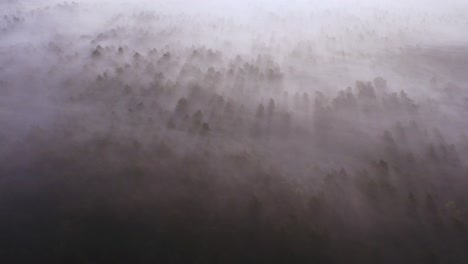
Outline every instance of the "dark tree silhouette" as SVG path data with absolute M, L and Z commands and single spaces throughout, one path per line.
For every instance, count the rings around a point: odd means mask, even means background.
M 178 100 L 175 110 L 176 114 L 180 115 L 184 115 L 188 113 L 188 100 L 186 98 L 182 98 Z

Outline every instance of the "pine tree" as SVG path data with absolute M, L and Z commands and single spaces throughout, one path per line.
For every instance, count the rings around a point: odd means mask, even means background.
M 176 111 L 176 114 L 180 115 L 184 115 L 187 114 L 188 110 L 188 100 L 186 98 L 182 97 L 177 103 L 175 111 Z

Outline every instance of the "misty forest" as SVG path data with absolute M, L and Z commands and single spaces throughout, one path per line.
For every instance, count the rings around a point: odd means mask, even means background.
M 0 2 L 0 263 L 397 263 L 468 263 L 468 2 L 460 0 L 339 1 L 297 0 L 216 1 L 212 0 L 103 1 L 7 0 Z

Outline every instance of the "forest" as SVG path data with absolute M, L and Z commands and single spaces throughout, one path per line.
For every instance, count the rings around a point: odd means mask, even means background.
M 468 5 L 461 0 L 365 1 L 271 0 L 240 1 L 216 0 L 99 1 L 1 1 L 0 7 L 0 263 L 393 263 L 468 263 L 468 34 Z

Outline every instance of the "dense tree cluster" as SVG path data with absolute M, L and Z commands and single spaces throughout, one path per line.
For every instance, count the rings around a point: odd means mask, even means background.
M 467 260 L 468 236 L 468 137 L 465 132 L 467 126 L 468 96 L 462 74 L 446 71 L 436 52 L 424 48 L 406 49 L 406 45 L 416 46 L 431 29 L 420 20 L 429 20 L 428 14 L 412 17 L 376 9 L 357 16 L 339 9 L 285 19 L 285 15 L 262 11 L 258 23 L 249 27 L 233 18 L 174 13 L 170 10 L 142 12 L 124 9 L 107 14 L 97 5 L 73 2 L 6 13 L 0 24 L 0 39 L 10 38 L 0 48 L 0 262 L 97 263 L 119 262 L 156 263 L 351 263 L 442 263 L 463 263 Z M 69 16 L 77 20 L 86 13 L 107 15 L 90 28 L 59 27 L 35 33 L 28 30 L 30 24 L 47 25 L 53 15 Z M 464 18 L 433 15 L 432 19 L 457 26 Z M 20 39 L 25 34 L 32 34 L 30 44 Z M 301 25 L 320 21 L 308 31 Z M 448 52 L 449 62 L 463 63 Z M 34 40 L 35 36 L 44 32 L 48 35 Z M 459 52 L 464 59 L 468 54 Z

